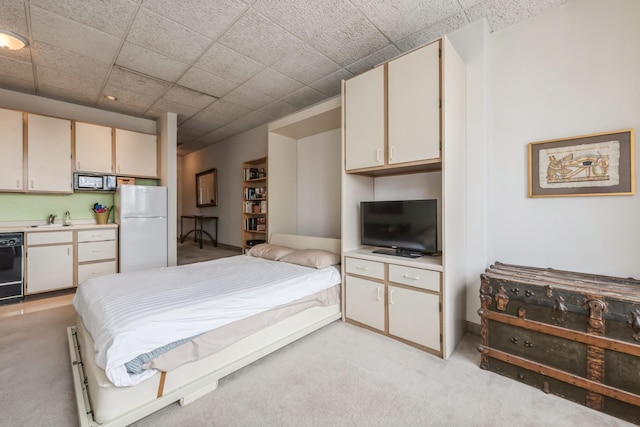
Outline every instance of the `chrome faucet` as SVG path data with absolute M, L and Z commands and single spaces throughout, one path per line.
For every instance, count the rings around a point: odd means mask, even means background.
M 56 215 L 52 214 L 50 214 L 48 218 L 48 224 L 54 224 L 54 221 L 56 217 Z

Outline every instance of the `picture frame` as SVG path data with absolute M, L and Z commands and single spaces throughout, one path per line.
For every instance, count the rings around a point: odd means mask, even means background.
M 634 129 L 622 130 L 528 143 L 529 171 L 529 197 L 597 196 L 633 195 L 635 191 L 634 166 Z

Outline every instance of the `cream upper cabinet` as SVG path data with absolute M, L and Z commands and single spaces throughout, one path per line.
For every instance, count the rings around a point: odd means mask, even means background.
M 119 129 L 115 129 L 115 136 L 116 169 L 115 173 L 119 175 L 128 175 L 142 177 L 150 177 L 154 178 L 158 177 L 158 160 L 157 139 L 156 135 L 147 134 Z
M 345 154 L 346 170 L 383 166 L 385 162 L 385 89 L 384 85 L 385 73 L 385 67 L 381 66 L 357 76 L 345 82 L 345 131 L 346 150 Z
M 0 109 L 0 123 L 3 123 L 0 127 L 0 151 L 2 152 L 3 166 L 0 170 L 0 190 L 7 191 L 23 191 L 23 113 L 18 111 Z
M 71 122 L 68 120 L 32 114 L 28 114 L 27 121 L 27 163 L 28 177 L 26 191 L 49 192 L 59 192 L 72 193 Z
M 80 122 L 75 122 L 75 171 L 103 173 L 109 174 L 114 172 L 112 157 L 112 128 L 108 127 Z
M 345 170 L 351 172 L 363 172 L 369 170 L 390 170 L 400 167 L 412 167 L 440 162 L 441 136 L 440 113 L 441 108 L 440 41 L 433 43 L 404 55 L 374 69 L 346 81 L 344 85 L 344 107 Z
M 388 164 L 394 164 L 440 158 L 440 63 L 439 59 L 440 43 L 435 42 L 408 54 L 388 62 Z

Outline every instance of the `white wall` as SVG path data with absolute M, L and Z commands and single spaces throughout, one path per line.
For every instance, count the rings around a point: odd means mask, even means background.
M 298 234 L 323 237 L 340 238 L 341 230 L 340 226 L 341 204 L 340 189 L 341 165 L 340 161 L 341 145 L 341 129 L 337 129 L 298 139 L 297 146 L 297 192 Z
M 492 35 L 490 125 L 489 194 L 489 252 L 491 259 L 503 262 L 626 277 L 640 277 L 637 242 L 640 235 L 640 203 L 637 196 L 528 198 L 527 146 L 530 142 L 631 128 L 640 129 L 640 87 L 638 80 L 640 65 L 640 0 L 576 0 Z M 639 153 L 636 149 L 634 164 L 638 164 Z
M 219 217 L 218 238 L 219 242 L 237 247 L 241 247 L 242 183 L 242 163 L 251 160 L 267 156 L 267 126 L 263 125 L 245 132 L 203 149 L 183 156 L 182 163 L 182 215 L 210 215 Z M 218 188 L 218 207 L 197 208 L 195 196 L 195 174 L 212 168 L 217 168 Z M 184 220 L 185 233 L 193 228 L 193 220 Z M 207 223 L 205 228 L 213 237 L 213 223 Z

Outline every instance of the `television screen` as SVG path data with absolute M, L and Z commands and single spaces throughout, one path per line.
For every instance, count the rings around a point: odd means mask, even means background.
M 424 255 L 437 253 L 437 202 L 434 198 L 427 200 L 385 201 L 373 201 L 361 202 L 360 206 L 361 218 L 361 244 L 363 245 L 392 248 L 392 250 L 381 250 L 373 252 L 388 254 L 414 257 Z

